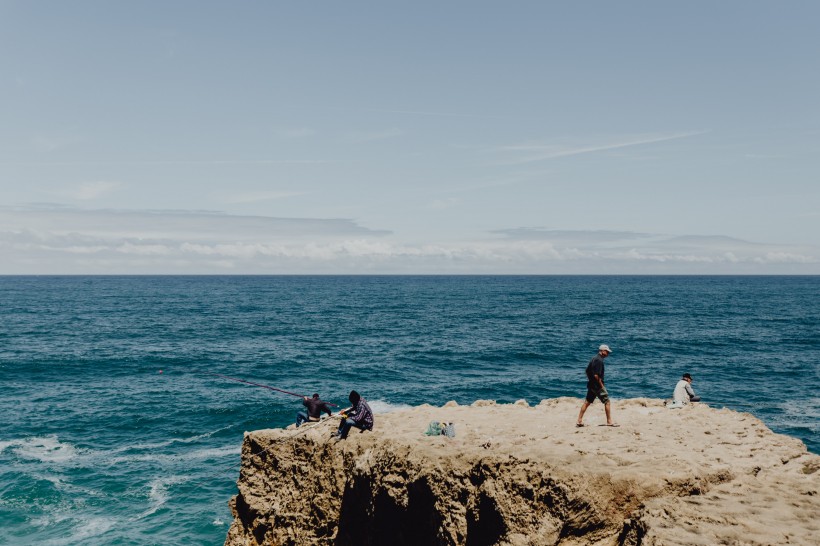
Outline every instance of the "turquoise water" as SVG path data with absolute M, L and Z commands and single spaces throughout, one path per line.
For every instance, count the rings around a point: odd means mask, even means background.
M 492 398 L 503 402 L 585 394 L 584 366 L 603 342 L 615 351 L 607 361 L 607 383 L 617 417 L 617 398 L 668 397 L 682 372 L 692 373 L 696 392 L 710 405 L 753 412 L 776 431 L 801 438 L 813 452 L 820 452 L 820 373 L 820 277 L 316 277 L 0 277 L 0 412 L 0 544 L 106 545 L 127 544 L 222 544 L 231 519 L 226 503 L 234 493 L 243 431 L 289 424 L 300 405 L 295 397 L 203 374 L 222 374 L 301 393 L 317 392 L 340 405 L 351 388 L 358 389 L 379 413 L 406 405 Z

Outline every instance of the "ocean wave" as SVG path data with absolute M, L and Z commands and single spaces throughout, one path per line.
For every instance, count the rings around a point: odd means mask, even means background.
M 83 544 L 88 538 L 97 537 L 104 534 L 116 526 L 119 521 L 115 518 L 95 516 L 82 521 L 74 527 L 72 534 L 65 542 L 60 542 L 63 544 Z
M 33 526 L 45 529 L 67 523 L 71 526 L 67 536 L 52 539 L 39 542 L 45 546 L 66 546 L 87 544 L 89 539 L 103 535 L 117 526 L 120 522 L 117 518 L 92 515 L 85 515 L 74 513 L 68 514 L 61 511 L 58 511 L 29 520 Z
M 388 413 L 399 410 L 408 409 L 412 406 L 405 404 L 394 404 L 381 400 L 375 400 L 371 401 L 367 401 L 372 410 L 374 414 L 381 414 Z
M 72 497 L 76 497 L 79 495 L 90 498 L 101 497 L 107 496 L 103 491 L 96 489 L 85 487 L 72 483 L 68 477 L 64 476 L 54 476 L 36 472 L 32 473 L 25 473 L 37 479 L 41 479 L 50 482 L 59 492 L 64 493 Z
M 230 455 L 239 455 L 241 452 L 241 446 L 237 443 L 215 448 L 207 448 L 194 451 L 184 455 L 182 458 L 186 460 L 190 460 L 213 459 L 223 457 Z
M 149 501 L 149 508 L 134 518 L 136 520 L 144 518 L 153 514 L 158 511 L 161 507 L 167 503 L 170 497 L 169 488 L 174 485 L 188 481 L 188 477 L 178 476 L 155 478 L 149 485 L 148 499 Z
M 112 450 L 99 450 L 79 448 L 70 443 L 60 441 L 57 435 L 0 441 L 0 454 L 11 454 L 19 460 L 62 465 L 68 463 L 85 467 L 102 465 L 109 466 L 134 462 L 162 462 L 167 463 L 223 457 L 240 453 L 241 447 L 235 444 L 199 449 L 174 454 L 155 451 L 176 444 L 189 444 L 206 439 L 217 433 L 233 427 L 234 425 L 187 438 L 176 438 L 154 443 L 129 445 Z M 57 486 L 67 485 L 60 477 L 43 477 Z M 132 451 L 142 451 L 142 453 L 127 453 Z
M 142 450 L 154 450 L 170 446 L 177 443 L 182 444 L 194 443 L 198 441 L 206 439 L 220 432 L 234 428 L 238 425 L 229 425 L 212 431 L 186 438 L 171 438 L 160 442 L 150 443 L 137 443 L 112 450 L 110 453 L 121 453 L 129 451 Z
M 107 457 L 104 462 L 110 465 L 117 465 L 125 463 L 142 462 L 151 462 L 174 463 L 197 460 L 212 459 L 223 457 L 230 455 L 237 455 L 241 453 L 241 445 L 237 444 L 230 444 L 225 446 L 199 449 L 177 454 L 155 453 L 149 453 L 117 456 L 113 457 Z
M 16 456 L 21 459 L 37 461 L 47 463 L 63 463 L 74 459 L 83 451 L 78 449 L 70 443 L 60 441 L 56 434 L 47 436 L 27 438 L 0 442 L 0 453 L 5 452 L 8 448 Z
M 776 417 L 776 421 L 783 426 L 802 427 L 812 431 L 812 433 L 816 433 L 820 432 L 820 398 L 816 397 L 799 401 L 791 400 L 782 402 L 777 406 L 783 411 L 782 416 Z

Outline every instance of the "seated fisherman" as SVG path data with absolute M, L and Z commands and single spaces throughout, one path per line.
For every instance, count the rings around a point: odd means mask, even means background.
M 679 380 L 674 390 L 673 397 L 674 404 L 687 404 L 691 402 L 697 402 L 701 400 L 701 397 L 696 396 L 691 386 L 692 378 L 689 373 L 684 373 L 681 380 Z
M 353 406 L 341 412 L 342 419 L 338 429 L 333 436 L 344 440 L 347 436 L 351 427 L 355 427 L 363 431 L 373 429 L 374 421 L 373 414 L 365 399 L 362 398 L 354 389 L 349 396 L 349 401 Z
M 325 401 L 320 400 L 318 393 L 314 393 L 312 398 L 304 397 L 302 403 L 306 408 L 306 410 L 298 412 L 296 418 L 296 427 L 299 427 L 302 423 L 312 421 L 319 421 L 322 412 L 326 412 L 331 417 L 332 412 Z

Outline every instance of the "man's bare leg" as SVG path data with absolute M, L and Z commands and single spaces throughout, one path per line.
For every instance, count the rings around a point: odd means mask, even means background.
M 577 423 L 577 425 L 582 425 L 583 415 L 584 417 L 585 412 L 589 406 L 591 404 L 585 400 L 583 404 L 582 405 L 578 418 Z

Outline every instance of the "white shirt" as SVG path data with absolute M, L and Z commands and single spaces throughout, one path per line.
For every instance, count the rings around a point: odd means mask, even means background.
M 673 401 L 680 403 L 687 404 L 690 402 L 690 398 L 695 396 L 694 392 L 689 382 L 685 379 L 681 379 L 677 384 L 674 390 L 673 397 Z

